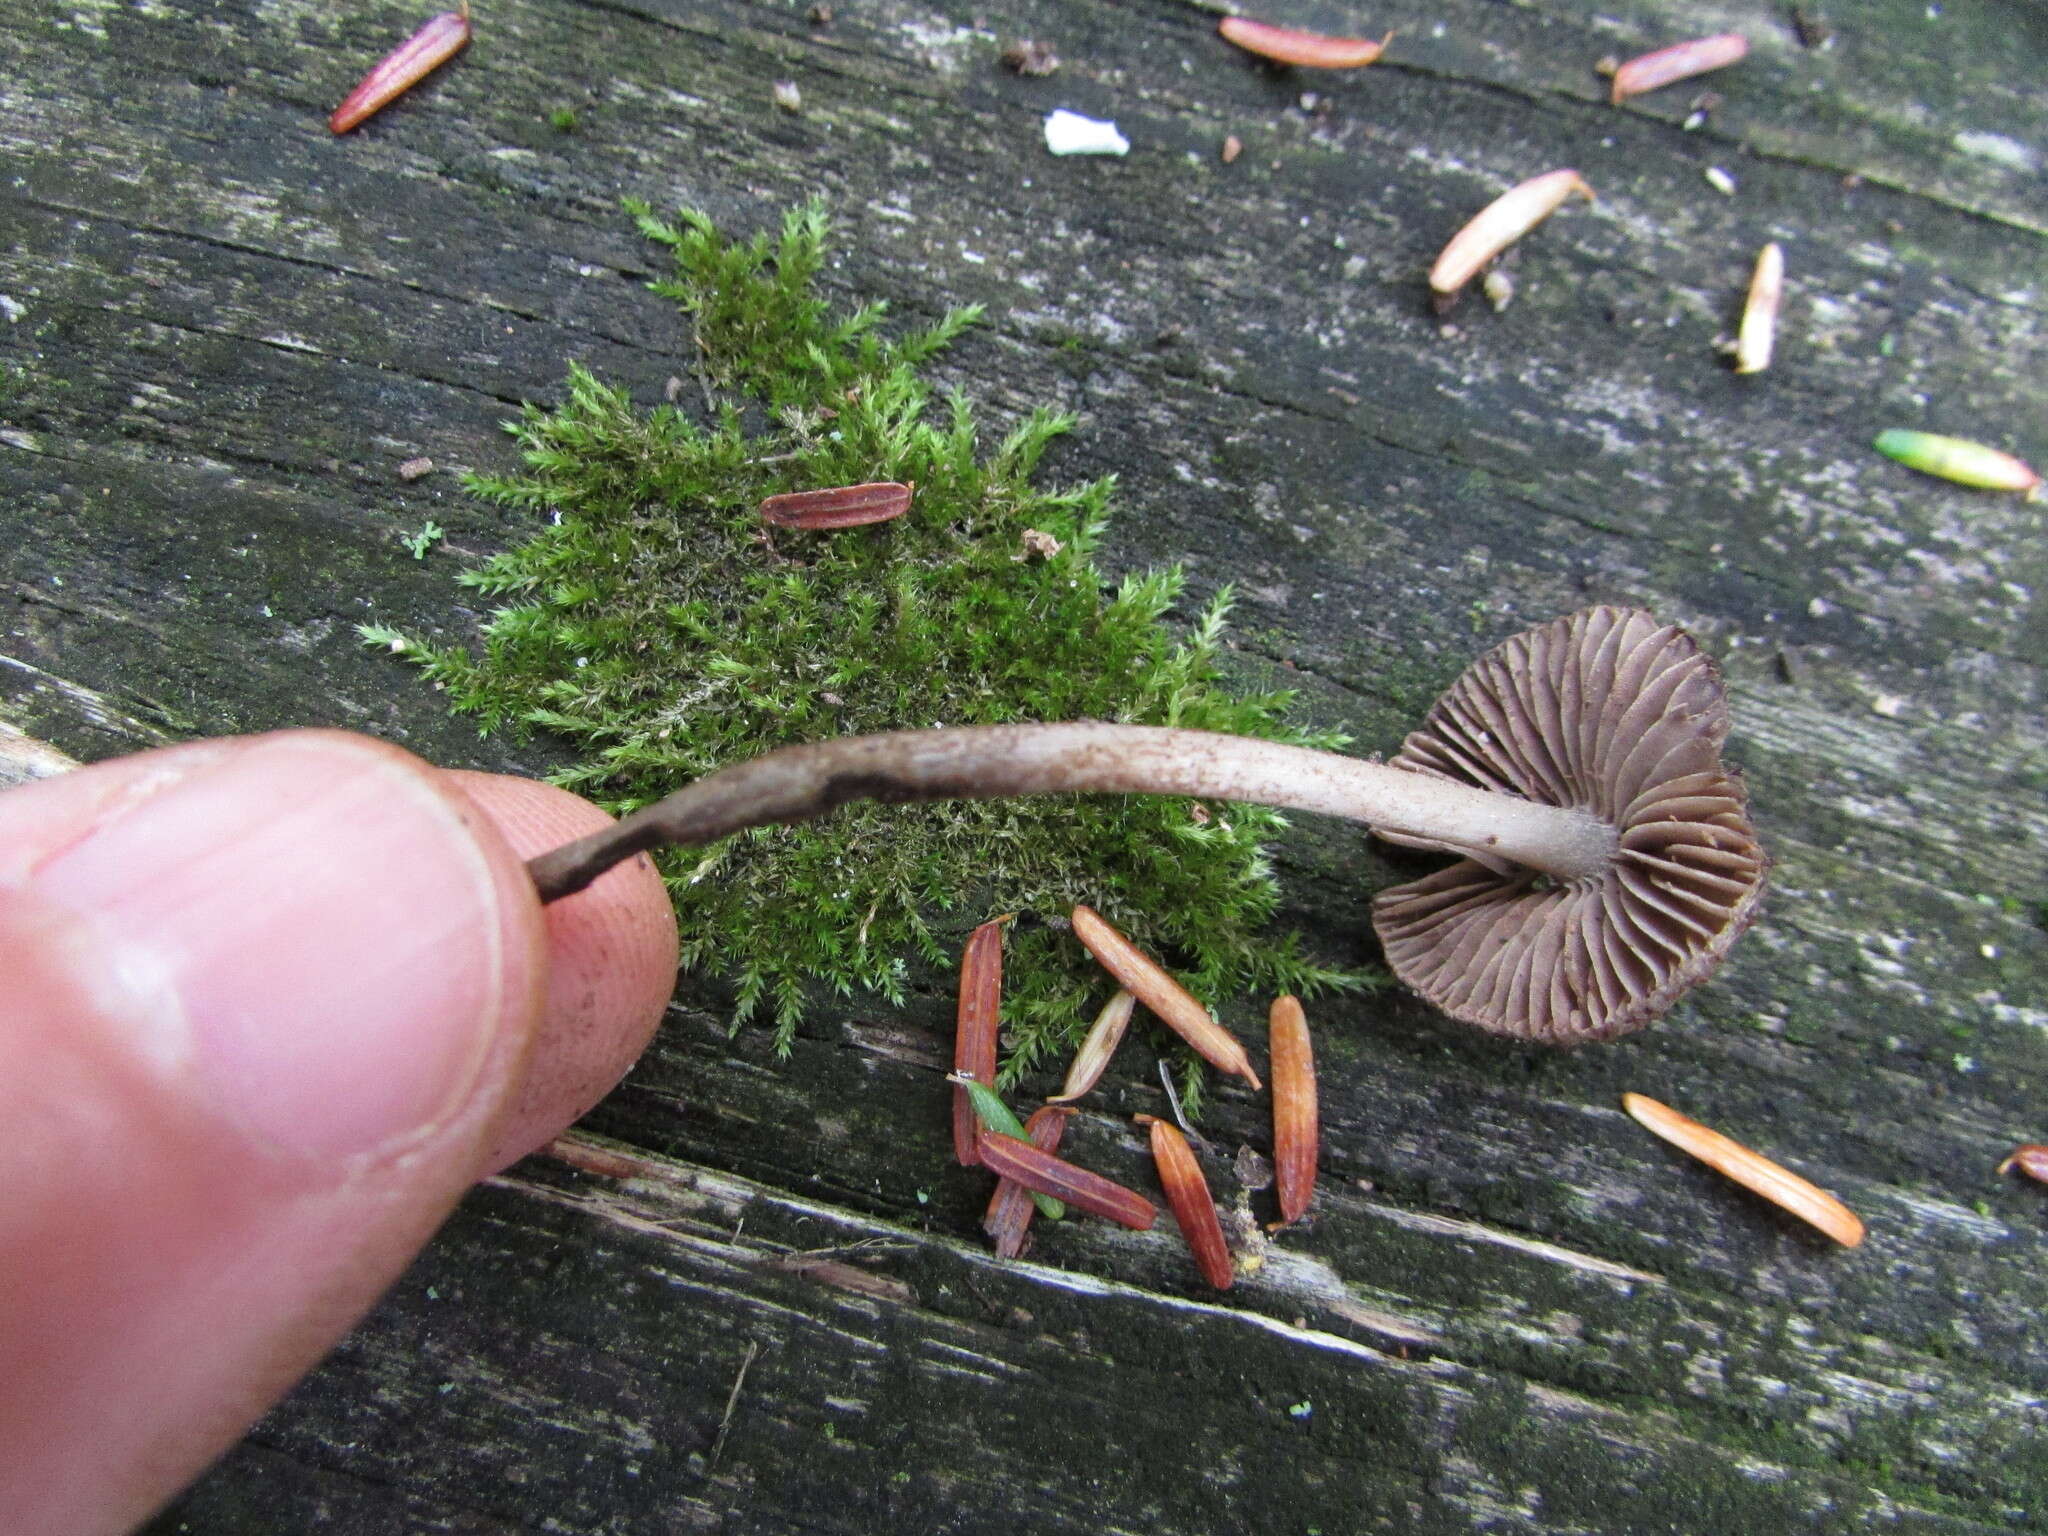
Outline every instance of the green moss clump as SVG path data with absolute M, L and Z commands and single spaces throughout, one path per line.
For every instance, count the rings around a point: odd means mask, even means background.
M 1036 461 L 1072 418 L 1040 411 L 984 452 L 966 399 L 935 400 L 917 370 L 978 317 L 956 309 L 927 331 L 886 339 L 878 303 L 835 318 L 814 290 L 827 227 L 816 204 L 789 214 L 776 241 L 729 242 L 698 212 L 669 223 L 629 204 L 644 234 L 673 253 L 673 275 L 649 285 L 693 317 L 710 425 L 669 404 L 644 411 L 579 367 L 571 370 L 566 403 L 510 423 L 526 468 L 512 477 L 472 476 L 472 492 L 548 518 L 530 540 L 464 573 L 465 583 L 500 600 L 478 655 L 370 627 L 364 635 L 417 661 L 483 729 L 547 730 L 578 744 L 585 756 L 556 780 L 623 813 L 721 766 L 795 741 L 916 726 L 1091 718 L 1177 725 L 1335 745 L 1282 723 L 1288 694 L 1229 696 L 1216 681 L 1226 591 L 1177 639 L 1165 622 L 1183 588 L 1178 569 L 1130 577 L 1111 590 L 1090 559 L 1108 519 L 1110 481 L 1046 490 L 1032 484 Z M 1155 797 L 1062 797 L 908 807 L 852 806 L 813 826 L 760 829 L 664 865 L 680 916 L 685 962 L 736 978 L 740 1019 L 770 1007 L 786 1045 L 812 982 L 902 999 L 910 951 L 950 967 L 964 923 L 1007 909 L 1060 917 L 1082 900 L 1176 964 L 1195 993 L 1213 1000 L 1255 988 L 1313 992 L 1359 980 L 1303 959 L 1291 938 L 1262 934 L 1278 893 L 1260 844 L 1282 824 L 1271 810 Z M 1010 1078 L 1078 1037 L 1104 987 L 1076 944 L 1041 927 L 1011 938 L 1005 1002 Z M 913 510 L 896 521 L 829 534 L 766 529 L 755 507 L 769 493 L 878 480 L 915 482 Z

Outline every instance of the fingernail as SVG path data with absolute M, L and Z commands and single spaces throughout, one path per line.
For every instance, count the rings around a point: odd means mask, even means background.
M 210 1108 L 261 1144 L 285 1153 L 333 1160 L 381 1150 L 442 1124 L 467 1100 L 506 1005 L 501 914 L 489 868 L 455 809 L 398 758 L 342 738 L 280 736 L 200 765 L 77 841 L 36 871 L 31 889 L 92 922 L 106 949 L 108 993 L 121 1000 L 139 1052 L 157 1069 L 186 1074 Z

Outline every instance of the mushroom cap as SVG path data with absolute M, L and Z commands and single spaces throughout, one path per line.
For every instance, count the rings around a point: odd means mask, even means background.
M 1397 766 L 1600 816 L 1617 829 L 1617 854 L 1602 874 L 1568 882 L 1470 855 L 1420 880 L 1381 892 L 1374 904 L 1374 922 L 1395 975 L 1440 1010 L 1492 1032 L 1561 1046 L 1609 1038 L 1642 1028 L 1709 974 L 1756 914 L 1768 862 L 1754 833 L 1740 776 L 1719 760 L 1729 723 L 1721 674 L 1688 634 L 1641 611 L 1597 606 L 1525 632 L 1484 655 L 1451 687 L 1391 761 Z M 1408 837 L 1395 839 L 1411 846 L 1444 847 Z

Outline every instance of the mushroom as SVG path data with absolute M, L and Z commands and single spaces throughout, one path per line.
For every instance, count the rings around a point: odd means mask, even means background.
M 1373 921 L 1398 977 L 1443 1012 L 1494 1032 L 1561 1045 L 1614 1037 L 1650 1023 L 1711 972 L 1756 914 L 1768 863 L 1748 819 L 1745 787 L 1719 755 L 1730 725 L 1719 671 L 1686 633 L 1637 610 L 1599 607 L 1523 632 L 1480 659 L 1448 691 L 1390 761 L 1392 767 L 1591 812 L 1614 836 L 1611 856 L 1589 877 L 1559 879 L 1467 846 L 1379 829 L 1391 841 L 1464 853 L 1462 861 L 1376 897 Z
M 898 802 L 1076 792 L 1180 794 L 1314 811 L 1364 822 L 1389 842 L 1458 854 L 1458 863 L 1377 896 L 1374 922 L 1395 975 L 1446 1014 L 1498 1034 L 1564 1046 L 1640 1029 L 1710 973 L 1755 914 L 1766 868 L 1739 777 L 1719 760 L 1729 723 L 1719 671 L 1687 633 L 1640 611 L 1598 606 L 1519 634 L 1480 659 L 1450 689 L 1388 764 L 1218 732 L 1097 722 L 946 728 L 827 740 L 784 748 L 714 773 L 598 833 L 539 856 L 528 865 L 544 902 L 575 893 L 622 859 L 658 845 L 699 846 L 748 827 L 808 820 L 856 799 Z

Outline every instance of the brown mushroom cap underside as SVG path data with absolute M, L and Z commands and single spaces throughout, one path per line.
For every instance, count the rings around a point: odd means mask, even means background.
M 1609 1038 L 1646 1026 L 1713 969 L 1756 913 L 1767 862 L 1750 822 L 1741 778 L 1719 760 L 1730 724 L 1719 670 L 1687 634 L 1640 611 L 1598 606 L 1528 631 L 1480 658 L 1439 702 L 1391 761 L 1401 767 L 1598 814 L 1618 829 L 1617 857 L 1600 876 L 1563 883 L 1459 847 L 1460 863 L 1377 896 L 1374 919 L 1389 962 L 1402 981 L 1451 1016 L 1497 1033 L 1559 1045 Z

